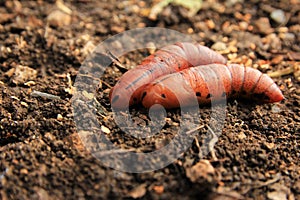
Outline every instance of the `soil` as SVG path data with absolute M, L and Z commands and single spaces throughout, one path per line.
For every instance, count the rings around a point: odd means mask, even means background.
M 69 1 L 16 1 L 8 0 L 0 2 L 0 103 L 0 199 L 7 199 L 255 199 L 300 199 L 300 88 L 299 84 L 300 20 L 300 5 L 298 0 L 266 1 L 204 0 L 202 7 L 196 14 L 192 14 L 187 7 L 173 3 L 166 6 L 153 17 L 148 14 L 159 1 L 91 1 L 87 0 Z M 81 65 L 96 45 L 108 38 L 123 31 L 145 27 L 158 27 L 172 29 L 188 35 L 201 44 L 212 48 L 223 54 L 231 62 L 253 67 L 270 74 L 283 92 L 285 99 L 278 103 L 261 105 L 248 101 L 232 100 L 227 103 L 225 124 L 212 151 L 203 157 L 199 148 L 205 131 L 209 130 L 210 110 L 209 106 L 199 107 L 201 127 L 196 130 L 192 144 L 179 158 L 167 166 L 153 171 L 141 173 L 128 173 L 113 169 L 104 165 L 87 150 L 80 140 L 73 116 L 71 99 L 75 91 L 73 85 Z M 98 122 L 102 126 L 102 130 L 115 145 L 138 152 L 149 152 L 161 147 L 172 139 L 178 130 L 180 115 L 180 111 L 176 109 L 167 112 L 167 123 L 158 136 L 148 140 L 128 136 L 115 124 L 108 99 L 108 94 L 110 89 L 124 72 L 136 65 L 151 52 L 146 49 L 129 53 L 113 62 L 101 78 L 97 94 L 93 102 L 98 106 L 96 110 Z M 131 115 L 136 122 L 142 125 L 150 123 L 145 109 L 137 106 L 131 109 Z M 270 15 L 278 8 L 285 14 L 276 19 Z

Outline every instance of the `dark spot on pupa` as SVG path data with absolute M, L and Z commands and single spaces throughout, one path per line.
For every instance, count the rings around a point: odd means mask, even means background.
M 199 97 L 201 97 L 201 93 L 200 92 L 196 92 L 196 96 Z
M 212 97 L 213 96 L 209 93 L 206 97 L 206 99 L 208 99 Z
M 141 99 L 142 101 L 144 98 L 147 94 L 147 92 L 143 92 Z
M 119 98 L 119 95 L 118 95 L 114 96 L 114 98 L 112 100 L 112 104 L 116 102 Z
M 135 96 L 133 99 L 134 102 L 137 102 L 137 98 Z
M 235 90 L 232 90 L 231 94 L 234 95 L 237 93 Z
M 161 94 L 162 99 L 163 98 L 166 98 L 165 94 Z

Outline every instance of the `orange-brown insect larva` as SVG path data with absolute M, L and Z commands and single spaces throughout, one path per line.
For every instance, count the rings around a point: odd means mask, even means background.
M 194 67 L 183 70 L 183 71 L 163 76 L 148 84 L 143 88 L 142 95 L 142 103 L 144 107 L 149 108 L 155 104 L 160 104 L 166 108 L 174 108 L 182 106 L 188 106 L 193 96 L 196 96 L 199 104 L 208 104 L 212 99 L 216 101 L 226 98 L 232 98 L 241 97 L 254 99 L 262 103 L 271 103 L 280 101 L 284 99 L 283 94 L 274 81 L 267 75 L 262 73 L 258 70 L 252 68 L 234 64 L 227 65 L 219 64 L 209 64 L 207 65 Z M 172 85 L 176 85 L 176 91 L 171 91 Z M 179 87 L 182 85 L 186 85 L 187 83 L 190 87 Z M 180 105 L 178 100 L 180 97 L 182 104 Z M 176 97 L 175 93 L 177 94 L 178 98 Z
M 164 75 L 169 74 L 183 70 L 191 67 L 213 63 L 220 63 L 225 64 L 226 60 L 223 56 L 204 46 L 198 44 L 186 43 L 176 43 L 176 44 L 167 46 L 158 51 L 144 59 L 140 65 L 133 69 L 125 73 L 111 91 L 109 97 L 113 108 L 125 108 L 136 103 L 140 102 L 141 97 L 141 93 L 143 86 L 153 81 L 157 78 Z

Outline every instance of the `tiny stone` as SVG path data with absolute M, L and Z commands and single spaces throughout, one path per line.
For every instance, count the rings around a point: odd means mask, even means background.
M 271 150 L 276 146 L 274 145 L 276 144 L 272 143 L 265 142 L 264 145 L 270 150 Z
M 191 34 L 195 31 L 191 28 L 188 28 L 187 32 L 190 34 Z
M 268 192 L 267 195 L 268 199 L 273 200 L 286 200 L 287 198 L 286 194 L 284 193 L 286 192 L 280 191 L 274 191 L 272 192 Z
M 290 30 L 286 27 L 279 27 L 278 30 L 279 33 L 285 33 L 289 31 Z
M 260 18 L 255 22 L 255 24 L 257 28 L 260 33 L 269 34 L 273 32 L 274 31 L 270 24 L 269 19 L 264 17 Z
M 160 185 L 161 186 L 154 186 L 153 189 L 157 194 L 162 194 L 164 191 L 164 186 Z
M 222 42 L 217 42 L 213 44 L 211 48 L 214 50 L 219 51 L 227 49 L 226 48 L 226 44 Z
M 89 99 L 93 99 L 94 98 L 94 94 L 92 93 L 88 93 L 88 92 L 84 90 L 82 93 L 84 97 L 88 98 Z
M 207 19 L 206 24 L 209 29 L 214 29 L 215 28 L 215 24 L 213 20 L 208 20 Z
M 62 121 L 63 120 L 63 116 L 60 114 L 57 115 L 57 120 L 60 121 Z
M 239 25 L 240 29 L 244 31 L 248 29 L 249 25 L 247 22 L 243 21 L 239 23 Z
M 28 107 L 28 104 L 25 102 L 21 101 L 20 104 L 23 106 Z
M 279 113 L 281 111 L 280 107 L 275 104 L 272 106 L 272 112 L 275 113 Z
M 286 20 L 285 14 L 281 9 L 277 9 L 273 11 L 270 16 L 274 21 L 280 24 L 285 22 Z
M 246 136 L 244 132 L 240 132 L 237 136 L 240 140 L 242 140 L 246 138 Z
M 281 39 L 289 40 L 293 41 L 291 40 L 295 40 L 295 35 L 292 33 L 280 33 L 279 36 Z
M 55 10 L 49 14 L 47 18 L 48 23 L 53 26 L 58 27 L 60 27 L 68 25 L 71 23 L 71 16 L 68 14 L 59 10 Z
M 228 49 L 229 49 L 231 53 L 237 53 L 238 52 L 238 48 L 235 46 L 229 46 Z
M 230 53 L 232 54 L 228 54 L 229 61 L 230 60 L 235 59 L 237 57 L 237 53 Z
M 86 56 L 92 53 L 96 47 L 93 43 L 92 41 L 88 41 L 84 46 L 82 50 L 81 51 L 84 56 Z
M 16 84 L 22 84 L 29 81 L 31 78 L 31 80 L 36 78 L 37 76 L 37 71 L 34 69 L 26 66 L 18 65 L 17 65 L 14 71 L 13 78 L 12 76 L 12 81 Z
M 111 133 L 110 132 L 110 130 L 106 127 L 102 125 L 101 127 L 101 131 L 102 131 L 107 134 Z
M 271 61 L 273 64 L 278 64 L 283 61 L 284 57 L 283 55 L 278 55 L 274 57 Z
M 28 170 L 26 168 L 22 168 L 20 171 L 21 174 L 28 174 Z

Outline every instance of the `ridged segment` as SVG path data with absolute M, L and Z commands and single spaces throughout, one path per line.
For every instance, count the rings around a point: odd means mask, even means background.
M 165 47 L 153 54 L 144 59 L 136 68 L 131 70 L 127 72 L 122 76 L 117 84 L 111 89 L 109 97 L 113 108 L 125 108 L 129 106 L 139 102 L 141 99 L 141 92 L 144 86 L 149 83 L 162 76 L 184 70 L 185 69 L 199 65 L 214 63 L 226 63 L 226 59 L 221 55 L 206 47 L 202 46 L 198 44 L 186 43 L 176 43 L 176 44 Z
M 284 98 L 281 91 L 271 78 L 268 76 L 255 69 L 234 64 L 234 65 L 210 64 L 186 69 L 180 72 L 161 77 L 152 83 L 148 84 L 143 90 L 143 94 L 142 104 L 148 108 L 157 103 L 162 105 L 166 108 L 174 108 L 184 106 L 188 106 L 192 98 L 196 96 L 199 104 L 206 104 L 212 101 L 210 100 L 218 101 L 227 98 L 244 97 L 256 100 L 262 103 L 268 103 L 281 101 Z

